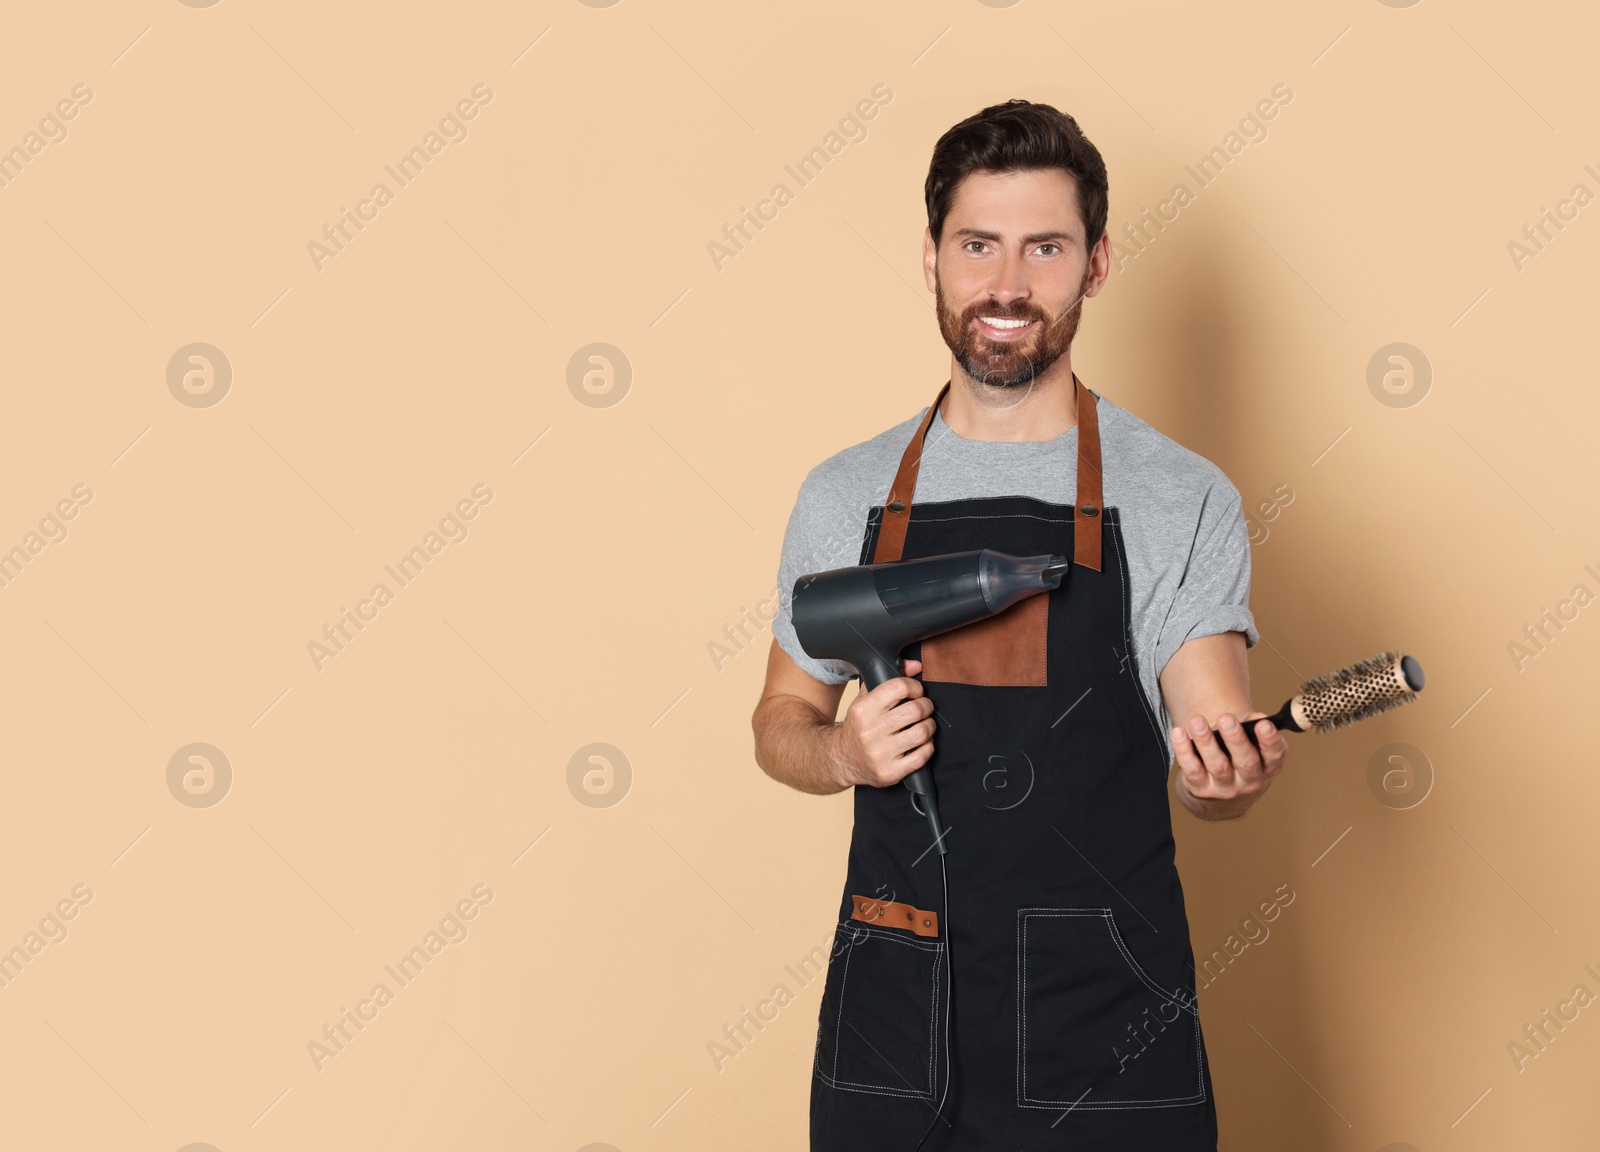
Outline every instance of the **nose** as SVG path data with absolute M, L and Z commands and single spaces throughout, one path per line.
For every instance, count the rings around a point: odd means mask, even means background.
M 1008 308 L 1018 301 L 1028 299 L 1029 291 L 1025 265 L 1019 255 L 1007 252 L 1001 258 L 989 287 L 989 293 L 996 303 Z

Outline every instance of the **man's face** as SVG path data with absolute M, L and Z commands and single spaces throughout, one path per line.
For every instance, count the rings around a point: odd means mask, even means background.
M 934 290 L 941 333 L 961 368 L 976 381 L 999 388 L 1025 387 L 1041 376 L 1068 350 L 1080 323 L 1083 297 L 1097 295 L 1109 270 L 1109 244 L 1104 237 L 1092 251 L 1086 244 L 1074 177 L 1060 168 L 1010 173 L 973 172 L 960 183 L 952 202 L 937 250 L 925 232 L 925 272 Z

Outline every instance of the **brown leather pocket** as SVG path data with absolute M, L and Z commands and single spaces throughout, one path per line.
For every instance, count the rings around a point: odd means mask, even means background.
M 984 686 L 1046 686 L 1047 680 L 1048 592 L 1026 598 L 997 615 L 927 638 L 921 642 L 922 680 L 961 683 Z

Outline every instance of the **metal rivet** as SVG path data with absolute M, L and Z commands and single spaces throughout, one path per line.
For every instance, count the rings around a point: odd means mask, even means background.
M 1080 509 L 1081 513 L 1086 516 L 1092 517 L 1098 515 L 1100 509 L 1092 504 L 1085 503 Z
M 898 499 L 889 503 L 887 506 L 889 510 L 896 513 L 900 513 L 905 511 L 906 505 Z
M 931 921 L 927 919 L 924 919 L 923 923 L 924 927 L 931 926 Z

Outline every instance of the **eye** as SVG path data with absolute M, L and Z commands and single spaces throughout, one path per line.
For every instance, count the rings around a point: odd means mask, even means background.
M 1048 249 L 1052 249 L 1056 252 L 1060 252 L 1060 246 L 1050 241 L 1040 245 L 1040 250 Z M 1051 255 L 1055 253 L 1047 253 Z
M 974 239 L 975 240 L 970 240 L 963 245 L 964 249 L 972 253 L 972 245 L 978 245 L 981 249 L 984 245 L 984 242 Z

